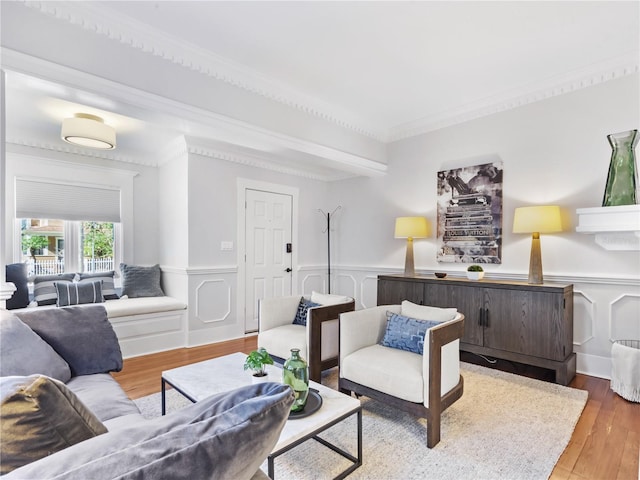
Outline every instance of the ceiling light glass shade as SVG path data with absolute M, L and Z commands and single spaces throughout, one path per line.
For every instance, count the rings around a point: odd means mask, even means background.
M 116 135 L 114 127 L 104 124 L 103 118 L 88 114 L 77 114 L 73 117 L 64 119 L 62 124 L 61 137 L 64 141 L 68 143 L 85 147 L 100 149 L 114 149 L 116 146 Z
M 530 207 L 520 207 L 515 209 L 514 218 L 513 233 L 550 233 L 562 231 L 560 208 L 557 206 L 532 206 Z
M 395 225 L 395 238 L 426 238 L 429 234 L 429 228 L 427 220 L 425 217 L 397 217 Z

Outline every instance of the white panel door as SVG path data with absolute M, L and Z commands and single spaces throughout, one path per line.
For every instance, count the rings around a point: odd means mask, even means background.
M 293 199 L 290 195 L 247 189 L 245 193 L 245 277 L 246 281 L 245 296 L 245 331 L 249 332 L 258 330 L 258 301 L 263 298 L 292 295 L 292 258 L 291 249 L 286 247 L 292 243 L 292 205 Z

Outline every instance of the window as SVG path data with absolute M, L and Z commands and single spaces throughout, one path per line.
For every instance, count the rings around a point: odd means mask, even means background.
M 81 221 L 24 218 L 19 220 L 20 226 L 20 240 L 22 255 L 21 261 L 27 263 L 29 275 L 44 275 L 67 272 L 97 272 L 114 270 L 117 263 L 115 258 L 118 250 L 117 232 L 120 224 L 111 222 Z

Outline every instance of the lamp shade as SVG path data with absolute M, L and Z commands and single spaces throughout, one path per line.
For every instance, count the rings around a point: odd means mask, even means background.
M 426 238 L 429 234 L 429 228 L 427 220 L 425 217 L 397 217 L 395 225 L 395 238 Z
M 557 206 L 531 206 L 529 207 L 520 207 L 515 209 L 513 229 L 513 233 L 550 233 L 562 231 L 560 208 Z
M 116 146 L 116 134 L 114 128 L 105 124 L 102 118 L 94 115 L 79 113 L 73 117 L 64 119 L 62 124 L 61 137 L 65 142 L 81 146 L 100 149 L 114 149 Z

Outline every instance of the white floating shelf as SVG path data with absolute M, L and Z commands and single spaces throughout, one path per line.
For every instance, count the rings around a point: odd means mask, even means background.
M 575 231 L 586 234 L 594 234 L 596 243 L 606 249 L 624 251 L 640 250 L 640 205 L 626 205 L 626 206 L 582 208 L 577 210 L 579 222 Z

